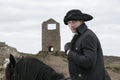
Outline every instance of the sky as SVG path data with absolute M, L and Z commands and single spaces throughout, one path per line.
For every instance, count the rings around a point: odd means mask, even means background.
M 94 31 L 98 37 L 101 43 L 104 55 L 115 56 L 120 56 L 120 36 L 119 38 L 120 32 L 120 4 L 119 6 L 120 0 L 0 0 L 0 42 L 5 42 L 10 46 L 15 47 L 18 51 L 27 53 L 31 53 L 35 54 L 41 51 L 41 45 L 42 41 L 41 34 L 42 24 L 43 22 L 48 20 L 48 19 L 52 18 L 58 22 L 60 23 L 60 27 L 61 45 L 61 49 L 63 52 L 65 43 L 70 42 L 73 36 L 73 35 L 68 26 L 63 24 L 63 19 L 65 15 L 69 10 L 74 9 L 78 9 L 85 13 L 92 15 L 94 18 L 93 20 L 86 22 L 88 28 Z

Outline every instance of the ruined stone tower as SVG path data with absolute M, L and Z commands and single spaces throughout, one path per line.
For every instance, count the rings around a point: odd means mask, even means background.
M 52 19 L 50 19 L 48 20 L 44 22 L 43 21 L 42 28 L 42 51 L 60 51 L 60 24 L 54 20 Z

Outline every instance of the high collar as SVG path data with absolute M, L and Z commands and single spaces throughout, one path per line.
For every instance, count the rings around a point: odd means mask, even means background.
M 78 34 L 81 34 L 85 32 L 88 28 L 86 24 L 84 23 L 82 24 L 76 29 Z

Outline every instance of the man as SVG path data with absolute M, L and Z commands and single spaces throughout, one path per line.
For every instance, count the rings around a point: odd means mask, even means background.
M 94 18 L 90 15 L 83 13 L 79 10 L 74 9 L 67 12 L 66 16 L 64 18 L 64 23 L 69 26 L 69 27 L 74 34 L 75 34 L 73 38 L 70 42 L 65 45 L 65 54 L 66 54 L 68 59 L 69 69 L 70 75 L 72 80 L 110 80 L 110 78 L 106 70 L 105 70 L 103 58 L 103 54 L 101 46 L 99 41 L 96 35 L 89 29 L 85 23 L 87 21 L 89 21 L 93 19 Z

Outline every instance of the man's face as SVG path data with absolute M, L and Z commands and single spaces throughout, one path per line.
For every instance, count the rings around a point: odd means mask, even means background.
M 75 33 L 76 32 L 76 28 L 80 26 L 83 22 L 84 21 L 78 20 L 70 20 L 69 22 L 68 20 L 68 25 L 72 32 Z

